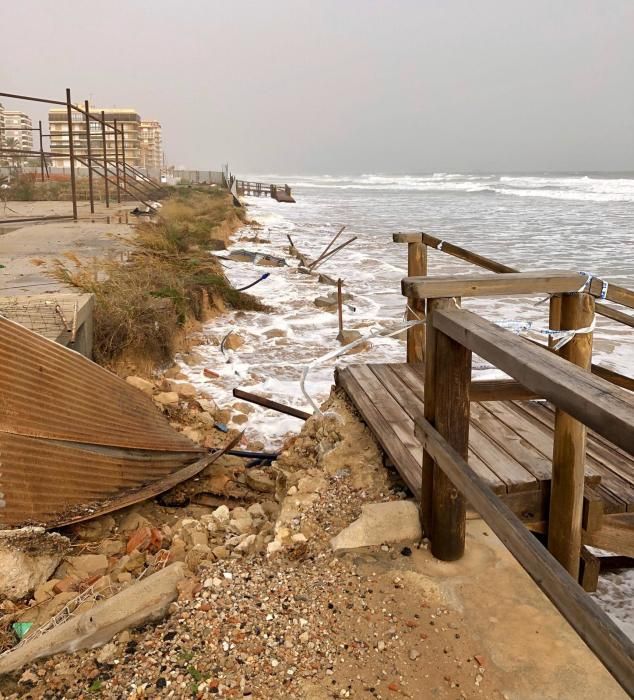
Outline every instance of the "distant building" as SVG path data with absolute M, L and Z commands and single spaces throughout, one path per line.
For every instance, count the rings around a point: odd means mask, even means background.
M 161 126 L 158 121 L 150 120 L 143 120 L 140 122 L 141 142 L 141 167 L 149 169 L 161 168 L 163 155 L 162 152 L 162 139 Z
M 0 104 L 0 142 L 2 147 L 28 151 L 33 149 L 33 133 L 30 129 L 32 128 L 32 119 L 25 113 L 20 111 L 6 110 Z
M 128 108 L 103 109 L 106 123 L 113 126 L 116 119 L 118 129 L 124 131 L 125 155 L 126 163 L 136 167 L 141 166 L 141 120 L 137 110 Z M 58 157 L 53 156 L 53 167 L 69 167 L 70 163 L 68 155 L 69 143 L 67 112 L 66 107 L 50 109 L 48 114 L 50 138 L 50 149 L 52 153 L 60 153 Z M 87 152 L 86 121 L 84 113 L 72 111 L 72 124 L 73 144 L 76 155 L 85 156 Z M 91 148 L 93 156 L 100 157 L 103 151 L 102 127 L 100 122 L 90 120 Z M 115 153 L 114 131 L 106 127 L 106 146 L 108 157 L 114 159 Z M 101 118 L 102 107 L 90 107 L 90 113 Z M 119 157 L 122 158 L 122 136 L 118 134 Z M 83 109 L 83 104 L 79 106 Z

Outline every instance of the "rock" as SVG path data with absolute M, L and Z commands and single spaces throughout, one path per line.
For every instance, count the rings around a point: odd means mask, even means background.
M 203 561 L 207 560 L 211 561 L 213 556 L 210 547 L 206 545 L 197 544 L 188 551 L 185 557 L 185 563 L 192 572 L 196 572 Z
M 217 508 L 212 514 L 217 524 L 223 529 L 228 525 L 231 518 L 229 509 L 226 505 L 222 505 Z
M 413 661 L 420 657 L 420 652 L 413 648 L 409 651 L 409 659 Z
M 77 591 L 81 582 L 80 578 L 74 575 L 69 575 L 64 578 L 57 581 L 53 588 L 53 594 L 65 593 L 71 591 Z
M 54 597 L 56 593 L 61 592 L 56 589 L 57 584 L 60 582 L 59 579 L 50 579 L 50 580 L 42 584 L 36 588 L 33 594 L 33 597 L 36 603 L 42 603 Z
M 180 535 L 186 545 L 192 546 L 199 545 L 208 546 L 208 533 L 205 524 L 193 518 L 185 518 L 177 522 L 174 528 L 174 532 Z
M 47 533 L 43 528 L 27 527 L 22 529 L 0 531 L 0 599 L 6 598 L 14 602 L 32 593 L 34 589 L 43 584 L 53 573 L 70 547 L 70 541 L 65 537 L 57 533 Z
M 184 382 L 169 381 L 169 392 L 174 392 L 181 398 L 185 400 L 189 400 L 195 398 L 197 394 L 197 390 L 193 384 Z
M 267 557 L 272 558 L 282 551 L 283 547 L 282 541 L 274 540 L 272 542 L 268 543 L 267 548 Z
M 422 534 L 418 509 L 415 503 L 411 501 L 392 501 L 384 503 L 366 504 L 362 506 L 362 512 L 360 517 L 331 540 L 331 545 L 334 551 L 346 550 L 389 543 L 396 543 L 417 541 L 421 539 Z
M 360 332 L 355 330 L 343 330 L 338 333 L 337 339 L 341 345 L 346 345 L 351 343 L 361 338 L 362 336 Z
M 176 536 L 173 540 L 169 550 L 169 560 L 172 562 L 185 562 L 187 550 L 185 543 L 180 537 Z
M 105 555 L 106 557 L 110 557 L 115 556 L 120 554 L 124 551 L 125 547 L 123 542 L 119 540 L 115 539 L 107 539 L 100 543 L 98 548 L 98 552 Z
M 161 392 L 153 397 L 155 402 L 162 406 L 173 406 L 178 405 L 179 401 L 179 395 L 173 391 L 167 392 Z
M 130 533 L 142 527 L 151 527 L 151 522 L 141 515 L 135 510 L 127 513 L 120 523 L 119 528 L 120 532 L 125 533 Z
M 275 480 L 265 471 L 261 469 L 252 468 L 245 471 L 245 476 L 246 482 L 249 487 L 261 493 L 274 493 L 276 487 Z
M 111 664 L 115 659 L 118 653 L 118 647 L 114 642 L 110 642 L 102 647 L 97 653 L 95 657 L 97 662 L 100 664 Z
M 152 396 L 155 387 L 153 383 L 140 377 L 136 376 L 126 376 L 126 382 L 131 385 L 138 389 L 147 395 Z
M 230 520 L 228 527 L 229 531 L 239 534 L 250 534 L 253 530 L 253 523 L 252 519 L 250 515 L 247 517 Z
M 3 655 L 0 659 L 0 674 L 10 673 L 39 658 L 63 652 L 68 652 L 100 646 L 109 641 L 116 634 L 124 630 L 138 627 L 163 618 L 167 613 L 170 605 L 178 595 L 177 586 L 186 574 L 184 564 L 176 563 L 132 585 L 110 598 L 96 603 L 90 611 L 71 618 Z
M 263 507 L 260 503 L 253 503 L 247 510 L 250 516 L 255 519 L 267 519 L 266 513 Z
M 243 346 L 245 341 L 241 336 L 235 333 L 230 333 L 224 340 L 224 348 L 230 350 L 236 350 Z
M 263 335 L 267 338 L 273 338 L 286 337 L 287 335 L 286 330 L 278 328 L 273 328 L 264 332 Z
M 222 560 L 228 558 L 230 554 L 229 550 L 224 546 L 217 546 L 212 549 L 212 553 L 214 557 L 218 560 Z
M 179 365 L 174 365 L 163 373 L 163 376 L 168 379 L 185 380 L 187 379 L 187 375 L 183 373 Z
M 77 577 L 81 581 L 96 576 L 100 576 L 106 573 L 108 569 L 108 558 L 103 554 L 86 554 L 73 557 L 66 557 L 57 569 L 56 575 L 62 579 L 70 575 Z
M 238 401 L 233 404 L 233 409 L 242 413 L 247 414 L 251 414 L 255 411 L 254 407 L 250 404 L 244 402 Z
M 303 544 L 307 542 L 307 537 L 302 533 L 296 533 L 291 536 L 291 539 L 292 543 L 297 544 Z
M 248 535 L 236 546 L 234 551 L 242 553 L 249 553 L 253 551 L 255 547 L 256 536 L 257 535 L 253 534 Z
M 237 425 L 243 425 L 247 423 L 248 421 L 248 416 L 242 413 L 238 413 L 232 417 L 232 422 Z
M 109 536 L 115 528 L 116 524 L 115 519 L 110 515 L 106 515 L 92 519 L 86 522 L 76 524 L 71 528 L 73 535 L 85 541 L 94 542 L 100 541 Z
M 134 550 L 145 551 L 149 546 L 152 536 L 152 530 L 148 526 L 139 528 L 132 533 L 129 538 L 126 547 L 126 553 L 129 554 Z

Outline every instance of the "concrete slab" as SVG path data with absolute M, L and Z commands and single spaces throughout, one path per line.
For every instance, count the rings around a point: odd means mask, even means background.
M 479 642 L 473 653 L 483 657 L 485 669 L 493 666 L 504 681 L 503 696 L 509 700 L 542 700 L 549 698 L 584 700 L 625 700 L 627 695 L 489 528 L 483 520 L 475 519 L 467 522 L 466 555 L 458 562 L 442 562 L 432 557 L 428 550 L 412 547 L 412 556 L 395 558 L 378 551 L 372 555 L 348 553 L 362 573 L 386 570 L 403 581 L 403 595 L 412 597 L 432 588 L 443 596 L 448 606 L 461 612 L 463 625 Z M 442 618 L 436 618 L 435 625 L 430 631 L 442 625 Z

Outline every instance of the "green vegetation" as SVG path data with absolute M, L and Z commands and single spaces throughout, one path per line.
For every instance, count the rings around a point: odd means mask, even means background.
M 231 195 L 219 190 L 187 188 L 176 190 L 164 204 L 156 221 L 139 223 L 134 249 L 126 262 L 112 259 L 98 264 L 86 264 L 70 253 L 64 261 L 58 260 L 52 274 L 59 280 L 95 295 L 94 357 L 100 364 L 114 368 L 121 362 L 131 359 L 149 362 L 153 367 L 170 361 L 177 350 L 185 329 L 191 321 L 204 319 L 205 308 L 223 303 L 233 308 L 248 310 L 264 310 L 263 305 L 253 296 L 235 291 L 227 281 L 218 262 L 208 251 L 215 244 L 224 244 L 232 223 L 235 228 L 244 215 L 233 208 Z

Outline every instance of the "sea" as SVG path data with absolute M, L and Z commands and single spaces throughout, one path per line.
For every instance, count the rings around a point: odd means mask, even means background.
M 260 225 L 239 230 L 228 252 L 242 250 L 284 258 L 282 267 L 221 260 L 230 281 L 237 289 L 257 282 L 248 290 L 271 308 L 270 312 L 232 312 L 214 320 L 204 331 L 194 364 L 181 363 L 190 380 L 222 406 L 233 405 L 232 388 L 239 387 L 310 412 L 330 394 L 334 366 L 357 362 L 404 362 L 406 345 L 402 336 L 393 334 L 403 327 L 406 305 L 399 286 L 407 271 L 407 245 L 392 242 L 392 233 L 422 231 L 524 271 L 554 269 L 589 273 L 610 283 L 634 288 L 634 173 L 437 173 L 423 174 L 302 175 L 277 173 L 239 176 L 249 180 L 290 184 L 296 204 L 282 204 L 268 198 L 246 197 L 247 214 Z M 331 357 L 339 348 L 337 314 L 323 307 L 337 290 L 298 270 L 298 261 L 289 254 L 289 236 L 300 251 L 314 261 L 342 227 L 346 226 L 334 246 L 355 239 L 319 266 L 319 271 L 344 282 L 344 329 L 358 331 L 367 341 L 360 352 Z M 512 329 L 530 320 L 529 336 L 544 341 L 548 322 L 548 302 L 544 297 L 465 299 L 462 305 Z M 634 377 L 634 332 L 631 328 L 598 316 L 594 336 L 594 362 Z M 631 571 L 601 577 L 598 599 L 634 639 L 634 577 Z M 269 448 L 278 448 L 286 436 L 302 429 L 300 420 L 257 407 L 246 425 L 247 438 L 262 441 Z M 440 251 L 429 250 L 429 274 L 478 274 L 483 272 Z M 501 375 L 480 358 L 474 358 L 474 376 L 488 378 Z M 235 350 L 226 350 L 222 341 L 230 333 L 240 336 L 243 344 Z M 204 374 L 205 367 L 221 376 L 212 379 Z

